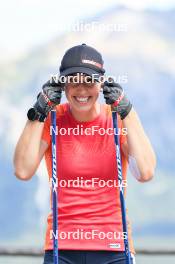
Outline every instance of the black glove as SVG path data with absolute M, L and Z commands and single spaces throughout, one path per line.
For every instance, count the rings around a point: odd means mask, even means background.
M 114 111 L 117 112 L 120 116 L 122 120 L 128 115 L 132 107 L 132 105 L 125 95 L 124 92 L 123 88 L 118 84 L 113 81 L 110 82 L 106 81 L 104 83 L 103 91 L 104 97 L 106 101 L 106 104 L 110 104 L 113 112 Z
M 28 119 L 33 121 L 35 120 L 39 120 L 40 122 L 44 122 L 50 111 L 58 104 L 60 104 L 63 87 L 63 85 L 59 82 L 55 82 L 53 78 L 52 79 L 45 83 L 42 87 L 42 91 L 38 94 L 37 98 L 37 102 L 34 104 L 33 108 L 29 109 L 28 114 L 27 112 Z

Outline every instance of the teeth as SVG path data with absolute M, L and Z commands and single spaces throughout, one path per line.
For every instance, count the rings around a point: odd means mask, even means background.
M 87 102 L 89 97 L 76 97 L 77 100 L 81 102 Z

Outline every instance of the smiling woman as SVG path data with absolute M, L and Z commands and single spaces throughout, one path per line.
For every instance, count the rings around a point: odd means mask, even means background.
M 60 76 L 75 76 L 76 83 L 70 78 L 64 85 L 60 82 L 49 81 L 44 84 L 33 107 L 29 109 L 27 116 L 29 119 L 17 144 L 14 157 L 15 173 L 19 179 L 27 180 L 33 177 L 44 155 L 50 181 L 57 176 L 57 181 L 77 181 L 77 177 L 89 182 L 94 178 L 99 179 L 100 182 L 113 182 L 117 179 L 126 182 L 129 157 L 132 156 L 138 170 L 137 180 L 143 182 L 150 180 L 153 175 L 156 162 L 154 152 L 135 111 L 126 96 L 122 87 L 113 81 L 100 83 L 98 77 L 94 82 L 91 75 L 104 76 L 103 60 L 101 54 L 95 49 L 83 43 L 67 50 L 61 62 L 60 71 Z M 128 264 L 134 264 L 133 254 L 135 254 L 130 223 L 125 212 L 124 197 L 127 193 L 122 188 L 122 183 L 119 187 L 99 186 L 92 186 L 76 188 L 72 185 L 66 188 L 56 188 L 56 180 L 53 191 L 58 192 L 58 216 L 52 212 L 48 215 L 45 242 L 45 251 L 44 264 L 53 264 L 53 252 L 59 253 L 59 263 L 82 263 L 83 258 L 85 263 L 92 263 L 101 264 L 105 263 Z M 67 131 L 70 128 L 82 127 L 86 129 L 98 128 L 101 133 L 88 134 L 75 134 L 64 135 L 60 134 L 51 139 L 50 126 L 56 132 L 56 126 Z M 73 235 L 70 239 L 61 237 L 59 233 L 74 234 L 78 231 L 89 234 L 94 230 L 104 236 L 81 237 L 75 240 Z M 102 133 L 114 129 L 122 131 L 125 126 L 128 134 L 113 135 L 113 133 Z M 106 104 L 101 104 L 97 101 L 102 87 Z M 60 104 L 63 89 L 68 101 L 64 104 Z M 126 234 L 119 237 L 112 236 L 108 237 L 104 234 L 113 234 L 117 232 Z M 54 127 L 53 124 L 53 117 L 50 113 L 54 107 Z M 54 223 L 58 223 L 58 229 L 56 233 Z M 58 249 L 55 243 L 58 239 Z

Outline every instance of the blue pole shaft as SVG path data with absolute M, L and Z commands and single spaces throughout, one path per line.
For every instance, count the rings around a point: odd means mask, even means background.
M 124 242 L 126 258 L 126 264 L 131 264 L 131 257 L 129 249 L 128 234 L 127 228 L 126 213 L 126 209 L 125 204 L 123 184 L 122 179 L 123 181 L 122 168 L 120 150 L 120 145 L 118 133 L 118 121 L 117 114 L 116 112 L 112 112 L 113 126 L 115 129 L 116 135 L 114 132 L 114 137 L 116 148 L 117 169 L 118 171 L 118 181 L 120 188 L 120 201 L 121 205 L 122 221 L 123 231 L 125 235 L 124 236 Z
M 57 161 L 56 134 L 56 111 L 52 109 L 51 113 L 52 139 L 52 206 L 53 224 L 53 230 L 52 234 L 53 242 L 53 262 L 54 264 L 58 264 L 59 263 L 58 260 L 58 202 L 57 198 L 58 192 L 58 188 L 57 169 Z

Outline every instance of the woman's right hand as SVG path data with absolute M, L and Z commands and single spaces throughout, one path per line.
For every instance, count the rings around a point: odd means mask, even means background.
M 34 104 L 33 108 L 30 108 L 27 115 L 29 120 L 33 121 L 35 120 L 39 120 L 40 122 L 44 122 L 47 117 L 49 112 L 58 104 L 60 104 L 62 94 L 63 86 L 59 81 L 55 81 L 54 78 L 51 78 L 50 80 L 45 83 L 42 87 L 42 91 L 38 94 L 36 103 Z

